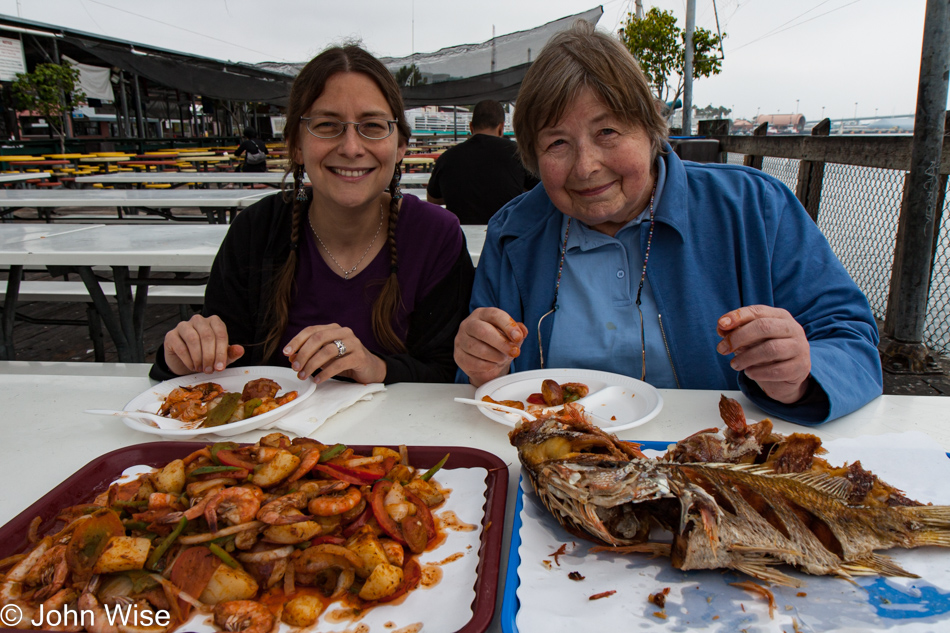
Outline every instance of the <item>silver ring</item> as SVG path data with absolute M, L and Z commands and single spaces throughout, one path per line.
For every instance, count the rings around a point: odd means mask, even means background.
M 332 341 L 338 349 L 337 359 L 343 356 L 346 354 L 346 347 L 342 340 L 337 339 L 337 340 Z

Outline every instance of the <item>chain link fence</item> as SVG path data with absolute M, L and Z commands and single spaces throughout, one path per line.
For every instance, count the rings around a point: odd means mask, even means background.
M 902 170 L 880 169 L 826 162 L 817 224 L 834 252 L 867 297 L 874 316 L 883 321 L 886 312 L 905 174 Z M 950 355 L 950 208 L 950 194 L 945 199 L 938 238 L 922 342 L 929 348 Z M 794 192 L 797 186 L 799 159 L 763 157 L 762 170 L 781 181 Z M 743 164 L 744 155 L 730 152 L 726 158 L 729 164 Z

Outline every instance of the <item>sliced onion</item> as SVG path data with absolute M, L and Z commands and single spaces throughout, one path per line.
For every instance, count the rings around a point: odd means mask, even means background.
M 264 563 L 287 558 L 294 550 L 294 546 L 290 545 L 289 546 L 281 547 L 273 549 L 256 552 L 241 552 L 236 556 L 241 562 L 256 563 Z
M 258 529 L 266 525 L 263 521 L 251 521 L 250 522 L 232 526 L 213 532 L 183 536 L 178 539 L 178 542 L 184 545 L 190 545 L 202 543 L 210 541 L 214 539 L 252 529 Z
M 385 460 L 385 456 L 379 455 L 380 456 L 361 457 L 348 460 L 342 464 L 347 467 L 357 467 L 369 464 L 381 463 Z
M 355 579 L 355 572 L 351 569 L 342 569 L 338 577 L 337 584 L 333 593 L 330 597 L 330 601 L 343 596 L 352 585 Z
M 198 609 L 202 609 L 206 607 L 203 603 L 175 585 L 169 580 L 158 574 L 153 573 L 148 576 L 160 583 L 161 583 L 162 587 L 170 590 L 174 596 L 185 601 Z

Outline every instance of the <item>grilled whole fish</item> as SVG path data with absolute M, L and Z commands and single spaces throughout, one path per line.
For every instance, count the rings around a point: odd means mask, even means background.
M 879 575 L 916 577 L 874 550 L 928 546 L 950 547 L 950 506 L 921 506 L 858 467 L 833 468 L 814 454 L 822 452 L 816 436 L 786 437 L 772 432 L 771 424 L 747 425 L 736 417 L 737 402 L 727 401 L 723 415 L 729 429 L 720 437 L 710 429 L 685 440 L 659 460 L 647 458 L 633 445 L 604 432 L 584 419 L 582 407 L 569 404 L 562 414 L 519 424 L 508 436 L 540 500 L 566 530 L 579 537 L 601 544 L 595 551 L 638 552 L 669 555 L 674 566 L 682 570 L 728 568 L 777 584 L 799 586 L 801 582 L 773 567 L 783 563 L 815 575 Z M 710 448 L 721 459 L 730 457 L 739 463 L 700 462 L 688 445 Z M 654 527 L 672 532 L 672 543 L 649 540 Z

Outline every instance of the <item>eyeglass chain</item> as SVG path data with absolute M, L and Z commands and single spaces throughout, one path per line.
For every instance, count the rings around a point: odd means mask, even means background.
M 341 265 L 335 258 L 313 227 L 309 214 L 308 215 L 308 223 L 316 239 L 326 252 L 330 258 L 343 273 L 344 280 L 348 280 L 350 274 L 354 273 L 365 258 L 368 253 L 377 240 L 381 230 L 384 218 L 383 205 L 382 200 L 380 203 L 380 220 L 379 225 L 373 239 L 369 244 L 360 258 L 354 266 L 348 270 Z
M 654 229 L 654 204 L 656 189 L 656 185 L 654 185 L 649 204 L 649 218 L 650 226 L 638 290 L 635 304 L 639 311 L 641 304 L 641 297 L 651 248 Z M 562 272 L 566 254 L 566 248 L 570 229 L 573 218 L 569 217 L 565 230 L 564 240 L 562 245 L 552 310 L 542 316 L 541 321 L 546 316 L 556 311 L 559 307 L 557 303 Z M 538 328 L 539 348 L 541 351 L 541 367 L 544 368 L 543 351 L 543 347 L 541 343 L 540 319 Z

